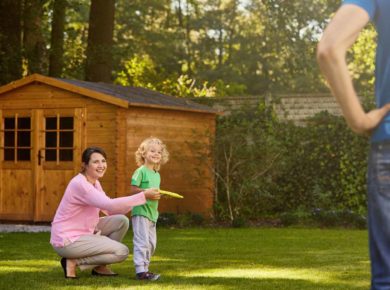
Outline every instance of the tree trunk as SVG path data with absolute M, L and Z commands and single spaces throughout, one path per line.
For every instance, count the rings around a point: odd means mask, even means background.
M 186 40 L 187 54 L 186 56 L 188 64 L 188 69 L 186 73 L 190 76 L 192 75 L 192 47 L 190 34 L 191 32 L 190 22 L 192 20 L 190 19 L 191 15 L 189 8 L 189 4 L 187 1 L 186 6 L 186 11 L 187 9 L 186 16 L 185 30 L 186 32 Z
M 4 84 L 20 78 L 22 77 L 22 65 L 21 42 L 21 0 L 4 0 L 0 2 L 0 84 Z
M 61 77 L 63 68 L 64 38 L 65 15 L 65 11 L 67 6 L 67 0 L 55 0 L 53 8 L 53 18 L 51 36 L 51 47 L 49 59 L 49 76 L 56 77 Z
M 92 0 L 91 5 L 89 22 L 88 41 L 86 67 L 85 71 L 86 73 L 85 78 L 87 81 L 102 82 L 112 82 L 112 62 L 113 64 L 112 56 L 113 36 L 114 24 L 115 4 L 115 0 Z
M 44 58 L 45 50 L 45 43 L 41 27 L 42 27 L 43 7 L 47 0 L 25 0 L 23 20 L 24 21 L 23 32 L 24 37 L 23 42 L 27 67 L 27 73 L 30 74 L 35 73 L 39 73 L 44 74 L 47 63 Z

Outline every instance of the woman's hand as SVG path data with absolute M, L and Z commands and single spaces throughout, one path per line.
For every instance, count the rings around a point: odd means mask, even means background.
M 145 198 L 148 199 L 152 200 L 156 200 L 160 199 L 161 196 L 158 190 L 159 189 L 153 188 L 149 188 L 151 189 L 146 189 L 144 192 Z

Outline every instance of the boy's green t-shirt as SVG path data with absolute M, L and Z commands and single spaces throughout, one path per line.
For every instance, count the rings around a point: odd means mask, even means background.
M 137 169 L 135 171 L 132 177 L 131 185 L 136 186 L 142 189 L 155 188 L 160 189 L 160 176 L 159 172 L 152 170 L 147 167 L 143 165 Z M 159 215 L 158 210 L 158 200 L 147 200 L 147 203 L 143 205 L 133 207 L 132 212 L 132 216 L 143 216 L 156 223 Z

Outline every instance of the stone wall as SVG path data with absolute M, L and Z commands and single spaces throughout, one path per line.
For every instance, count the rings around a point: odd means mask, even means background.
M 327 111 L 331 114 L 339 116 L 341 115 L 341 110 L 335 99 L 332 95 L 328 94 L 314 94 L 310 95 L 282 95 L 278 96 L 279 102 L 274 105 L 275 110 L 280 120 L 290 120 L 298 124 L 304 124 L 306 118 L 314 116 L 314 115 L 323 111 Z
M 341 115 L 341 111 L 334 97 L 330 94 L 297 94 L 293 95 L 277 95 L 255 96 L 244 96 L 215 98 L 206 98 L 203 100 L 197 98 L 193 100 L 209 105 L 215 109 L 221 111 L 224 115 L 229 114 L 233 111 L 245 107 L 255 107 L 262 103 L 273 104 L 276 113 L 280 120 L 290 120 L 297 124 L 304 124 L 306 118 L 313 116 L 322 111 L 327 111 L 332 114 L 337 115 Z

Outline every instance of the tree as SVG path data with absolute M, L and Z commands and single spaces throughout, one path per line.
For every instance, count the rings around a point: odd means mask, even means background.
M 22 75 L 22 65 L 21 42 L 21 12 L 22 8 L 21 4 L 21 0 L 4 0 L 0 2 L 0 77 L 0 84 L 4 84 L 14 80 L 19 79 Z
M 2 0 L 0 4 L 0 82 L 5 83 L 29 73 L 38 72 L 55 76 L 109 82 L 120 77 L 128 70 L 129 65 L 150 65 L 136 70 L 138 79 L 148 80 L 156 89 L 175 83 L 182 75 L 193 81 L 198 88 L 205 83 L 210 87 L 216 87 L 218 96 L 237 95 L 261 95 L 265 93 L 299 93 L 328 91 L 315 63 L 315 49 L 320 36 L 332 13 L 340 3 L 336 0 L 304 0 L 300 1 L 262 0 L 110 0 Z M 349 54 L 352 72 L 361 93 L 371 91 L 373 80 L 372 75 L 375 32 L 371 29 L 364 33 Z M 50 42 L 50 55 L 46 49 Z
M 65 24 L 64 39 L 64 52 L 63 56 L 64 60 L 62 75 L 64 78 L 85 79 L 85 75 L 86 53 L 88 37 L 88 23 L 90 7 L 90 0 L 68 0 L 67 4 L 68 4 L 65 15 L 66 20 Z
M 27 65 L 27 74 L 38 73 L 45 74 L 47 67 L 47 60 L 45 56 L 46 50 L 46 42 L 44 37 L 43 30 L 47 27 L 46 23 L 46 19 L 44 19 L 44 7 L 48 0 L 24 0 L 23 21 L 23 41 L 24 55 L 25 61 Z
M 49 76 L 60 77 L 62 73 L 63 67 L 64 42 L 65 17 L 65 12 L 67 5 L 67 0 L 54 0 L 53 11 L 53 15 L 51 37 L 51 47 L 49 59 Z
M 349 68 L 354 81 L 355 86 L 357 91 L 362 95 L 372 95 L 374 88 L 375 75 L 374 77 L 375 64 L 376 40 L 377 34 L 373 26 L 371 25 L 361 32 L 357 40 L 354 44 L 349 52 L 348 57 Z
M 161 80 L 168 79 L 177 79 L 180 75 L 182 71 L 182 67 L 186 65 L 185 33 L 182 28 L 178 23 L 178 18 L 175 12 L 175 8 L 174 1 L 168 0 L 137 0 L 129 1 L 121 0 L 116 7 L 116 21 L 115 38 L 116 40 L 114 48 L 115 54 L 114 58 L 115 60 L 114 70 L 119 71 L 123 70 L 127 62 L 139 55 L 147 55 L 155 66 L 158 75 Z
M 261 94 L 267 92 L 282 93 L 314 92 L 324 88 L 315 59 L 315 48 L 322 31 L 330 16 L 339 3 L 335 1 L 316 0 L 312 1 L 286 1 L 270 0 L 256 1 L 248 1 L 239 29 L 240 33 L 236 37 L 235 43 L 240 47 L 232 51 L 231 62 L 240 80 L 248 88 L 247 93 L 254 94 Z
M 115 4 L 115 0 L 92 0 L 91 5 L 89 22 L 87 54 L 85 79 L 89 81 L 102 82 L 111 82 L 112 78 L 112 57 L 113 35 L 114 26 Z

